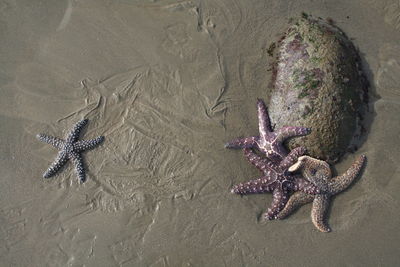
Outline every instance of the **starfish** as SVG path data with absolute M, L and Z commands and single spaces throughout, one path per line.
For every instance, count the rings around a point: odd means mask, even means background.
M 326 213 L 330 203 L 331 196 L 339 193 L 349 187 L 358 175 L 366 159 L 366 155 L 361 155 L 349 168 L 343 175 L 332 178 L 332 173 L 329 164 L 323 161 L 307 156 L 301 156 L 295 164 L 287 170 L 291 172 L 300 171 L 303 177 L 315 185 L 320 189 L 321 193 L 313 195 L 308 194 L 304 192 L 297 192 L 292 195 L 283 210 L 278 214 L 277 219 L 283 219 L 300 206 L 310 202 L 313 202 L 311 217 L 313 223 L 318 230 L 322 232 L 330 232 L 331 230 L 326 221 Z
M 276 131 L 272 131 L 272 129 L 267 109 L 265 103 L 260 99 L 258 99 L 257 103 L 259 126 L 259 136 L 254 136 L 243 138 L 239 138 L 234 140 L 230 142 L 225 145 L 226 148 L 257 148 L 265 154 L 268 159 L 275 161 L 279 161 L 283 160 L 288 153 L 283 145 L 283 142 L 290 137 L 301 136 L 307 135 L 311 132 L 311 128 L 301 127 L 295 127 L 289 126 L 283 127 Z
M 44 179 L 53 176 L 70 158 L 74 164 L 76 172 L 81 183 L 84 182 L 86 177 L 84 168 L 83 159 L 81 153 L 85 151 L 93 148 L 100 144 L 104 140 L 104 136 L 100 136 L 90 140 L 84 140 L 78 141 L 79 135 L 83 127 L 87 124 L 88 120 L 84 119 L 76 123 L 68 135 L 67 135 L 65 140 L 43 134 L 38 134 L 37 137 L 39 140 L 49 144 L 60 150 L 57 157 L 43 175 Z
M 283 143 L 286 139 L 292 137 L 305 135 L 310 133 L 310 129 L 305 127 L 283 127 L 276 131 L 272 131 L 272 129 L 268 113 L 265 103 L 258 98 L 257 105 L 259 124 L 259 136 L 254 136 L 236 139 L 226 144 L 225 147 L 230 148 L 244 148 L 244 153 L 249 161 L 263 172 L 264 176 L 258 179 L 236 185 L 232 190 L 233 193 L 241 194 L 273 192 L 273 198 L 272 205 L 263 216 L 268 219 L 274 219 L 277 214 L 282 210 L 288 200 L 290 190 L 296 191 L 300 190 L 311 194 L 319 192 L 315 187 L 300 177 L 291 175 L 287 172 L 287 168 L 296 162 L 297 158 L 305 153 L 305 149 L 301 147 L 293 149 L 288 155 Z M 267 158 L 264 159 L 253 152 L 251 148 L 257 148 L 265 154 Z
M 231 192 L 242 195 L 246 194 L 257 193 L 272 192 L 273 196 L 272 205 L 263 216 L 268 220 L 275 219 L 277 214 L 284 208 L 289 198 L 289 191 L 300 191 L 306 194 L 317 194 L 321 191 L 309 182 L 301 178 L 301 176 L 292 174 L 287 171 L 288 168 L 297 161 L 298 157 L 305 153 L 305 150 L 302 146 L 294 149 L 279 163 L 275 163 L 265 158 L 263 158 L 256 154 L 251 148 L 244 148 L 244 154 L 248 161 L 258 168 L 264 175 L 260 178 L 243 183 L 234 186 Z

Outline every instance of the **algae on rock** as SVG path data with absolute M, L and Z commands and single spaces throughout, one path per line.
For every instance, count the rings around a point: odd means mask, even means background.
M 358 52 L 352 43 L 338 27 L 319 18 L 315 19 L 304 14 L 302 18 L 296 20 L 287 30 L 284 37 L 279 43 L 279 47 L 274 80 L 274 88 L 271 94 L 269 110 L 272 121 L 276 122 L 276 127 L 281 127 L 287 125 L 311 127 L 312 131 L 311 135 L 292 139 L 287 143 L 289 150 L 301 145 L 306 147 L 310 156 L 331 162 L 337 161 L 347 150 L 353 137 L 356 133 L 359 116 L 359 107 L 363 105 L 362 96 L 367 90 L 367 83 L 362 73 Z

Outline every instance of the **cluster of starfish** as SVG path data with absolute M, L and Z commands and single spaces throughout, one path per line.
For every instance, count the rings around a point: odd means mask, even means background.
M 365 155 L 360 156 L 344 174 L 333 178 L 329 164 L 325 162 L 305 155 L 306 149 L 302 147 L 295 148 L 288 153 L 283 144 L 286 139 L 298 136 L 303 136 L 309 134 L 311 129 L 303 127 L 284 127 L 273 132 L 265 103 L 259 99 L 257 103 L 259 126 L 259 136 L 255 136 L 236 139 L 226 144 L 226 148 L 243 148 L 244 154 L 248 161 L 255 166 L 263 173 L 262 177 L 243 183 L 237 185 L 232 188 L 232 193 L 243 195 L 248 194 L 272 192 L 272 204 L 267 210 L 264 216 L 267 219 L 282 219 L 293 212 L 296 208 L 302 205 L 313 201 L 313 205 L 311 215 L 314 225 L 322 232 L 329 232 L 330 229 L 326 222 L 326 212 L 329 206 L 329 197 L 342 191 L 348 187 L 358 175 L 365 160 Z M 257 154 L 254 150 L 255 149 L 264 154 L 264 157 Z
M 272 130 L 267 109 L 263 101 L 259 99 L 257 103 L 259 124 L 259 136 L 240 138 L 226 144 L 226 148 L 243 148 L 244 154 L 248 161 L 260 170 L 264 174 L 260 178 L 236 185 L 232 189 L 232 193 L 243 195 L 248 194 L 271 192 L 273 196 L 272 204 L 267 210 L 264 216 L 268 220 L 285 218 L 301 205 L 313 202 L 311 216 L 314 224 L 321 232 L 329 232 L 330 228 L 326 223 L 326 212 L 329 206 L 330 197 L 346 189 L 358 175 L 365 160 L 365 156 L 361 155 L 343 175 L 332 178 L 330 166 L 325 162 L 305 155 L 306 151 L 305 147 L 298 147 L 288 152 L 282 144 L 286 139 L 309 134 L 311 130 L 305 127 L 284 127 L 276 131 Z M 58 156 L 43 175 L 44 178 L 49 178 L 59 171 L 70 158 L 74 164 L 80 182 L 84 182 L 86 176 L 81 153 L 97 146 L 104 141 L 104 137 L 100 136 L 90 140 L 78 140 L 81 131 L 89 120 L 85 119 L 76 123 L 64 140 L 43 134 L 36 135 L 38 139 L 51 145 L 60 150 Z

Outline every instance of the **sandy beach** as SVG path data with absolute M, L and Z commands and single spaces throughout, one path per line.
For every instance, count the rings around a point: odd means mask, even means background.
M 400 193 L 400 165 L 396 160 L 400 158 L 400 2 L 393 0 L 327 0 L 323 1 L 267 0 L 240 1 L 224 0 L 187 1 L 129 0 L 70 0 L 58 1 L 0 0 L 0 266 L 397 266 L 400 261 Z M 334 166 L 336 173 L 343 173 L 360 154 L 366 154 L 368 161 L 359 179 L 347 190 L 334 198 L 328 215 L 332 233 L 320 233 L 313 225 L 310 218 L 311 204 L 305 206 L 283 221 L 265 221 L 260 217 L 272 200 L 271 194 L 240 196 L 229 193 L 233 185 L 260 176 L 259 171 L 247 162 L 240 151 L 224 149 L 224 144 L 237 137 L 254 135 L 258 133 L 256 98 L 270 99 L 273 58 L 268 55 L 269 46 L 278 40 L 287 27 L 289 18 L 300 16 L 303 11 L 317 17 L 331 18 L 351 39 L 360 52 L 365 73 L 371 85 L 367 133 L 358 149 Z M 88 180 L 80 185 L 71 161 L 55 176 L 46 180 L 41 176 L 57 155 L 57 150 L 37 140 L 35 134 L 44 133 L 63 138 L 74 124 L 83 118 L 89 118 L 89 123 L 81 135 L 84 140 L 104 135 L 106 140 L 97 148 L 83 154 Z

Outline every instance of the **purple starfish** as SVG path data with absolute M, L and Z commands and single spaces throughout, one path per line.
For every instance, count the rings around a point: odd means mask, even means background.
M 257 155 L 251 148 L 244 148 L 244 154 L 248 161 L 258 168 L 264 175 L 260 178 L 236 185 L 232 188 L 231 192 L 242 195 L 249 194 L 271 192 L 273 193 L 272 207 L 270 207 L 264 215 L 265 218 L 270 220 L 275 219 L 277 215 L 285 206 L 289 198 L 289 191 L 301 191 L 308 194 L 317 194 L 321 192 L 316 186 L 302 178 L 300 175 L 294 175 L 288 172 L 288 168 L 295 163 L 296 163 L 298 158 L 305 153 L 305 149 L 302 146 L 294 149 L 278 164 Z
M 243 194 L 273 192 L 273 198 L 272 205 L 264 216 L 268 219 L 275 219 L 277 214 L 283 209 L 288 200 L 289 195 L 289 191 L 302 191 L 309 194 L 315 194 L 320 191 L 316 186 L 298 176 L 293 175 L 288 172 L 288 168 L 296 162 L 298 158 L 305 154 L 305 148 L 301 147 L 295 148 L 288 154 L 283 144 L 285 140 L 291 137 L 306 135 L 310 133 L 310 129 L 305 127 L 284 127 L 274 132 L 272 129 L 269 117 L 265 103 L 259 98 L 257 102 L 259 125 L 259 136 L 248 137 L 236 139 L 226 144 L 226 148 L 244 148 L 244 153 L 247 159 L 254 165 L 263 172 L 264 176 L 260 178 L 236 185 L 232 188 L 232 193 Z M 251 148 L 257 148 L 265 154 L 267 158 L 262 158 L 256 154 Z
M 257 148 L 265 154 L 268 159 L 275 161 L 279 161 L 283 160 L 288 153 L 283 145 L 283 142 L 290 137 L 301 136 L 307 135 L 311 132 L 311 128 L 301 127 L 290 127 L 292 126 L 283 127 L 276 131 L 272 131 L 271 125 L 269 117 L 265 103 L 260 99 L 258 99 L 257 104 L 259 124 L 259 136 L 255 136 L 243 138 L 239 138 L 234 140 L 230 142 L 225 145 L 226 148 Z

